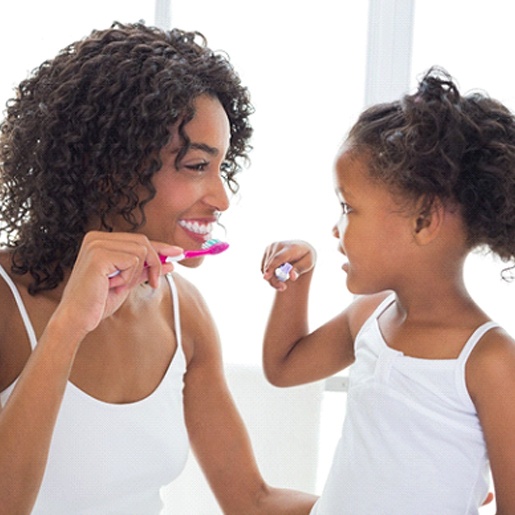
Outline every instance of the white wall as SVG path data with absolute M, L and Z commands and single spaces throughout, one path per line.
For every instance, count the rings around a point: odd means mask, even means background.
M 217 321 L 223 341 L 224 358 L 228 364 L 259 366 L 262 333 L 273 293 L 260 278 L 259 266 L 263 247 L 274 239 L 299 237 L 310 240 L 319 249 L 319 262 L 314 281 L 311 319 L 315 326 L 330 317 L 349 301 L 331 228 L 340 211 L 332 190 L 331 169 L 336 148 L 365 102 L 368 2 L 285 0 L 261 0 L 253 3 L 239 0 L 171 0 L 171 22 L 177 27 L 203 31 L 212 47 L 226 50 L 250 89 L 257 111 L 254 117 L 255 135 L 252 167 L 241 175 L 241 193 L 223 218 L 231 248 L 226 254 L 208 259 L 200 269 L 184 273 L 202 289 Z M 411 82 L 432 64 L 444 65 L 465 89 L 482 87 L 515 109 L 515 71 L 511 65 L 512 33 L 515 5 L 509 0 L 419 0 L 415 3 Z M 0 9 L 0 60 L 3 70 L 0 79 L 0 103 L 9 96 L 10 88 L 32 68 L 70 42 L 89 33 L 92 28 L 106 28 L 114 19 L 124 22 L 154 19 L 154 0 L 90 0 L 86 2 L 58 0 L 3 0 Z M 499 280 L 500 264 L 474 255 L 467 264 L 467 283 L 486 311 L 515 335 L 515 319 L 512 314 L 515 285 L 506 285 Z M 323 417 L 328 428 L 340 424 L 326 416 L 332 408 Z M 330 438 L 323 438 L 327 454 Z
M 278 390 L 267 383 L 259 366 L 237 365 L 227 365 L 226 372 L 228 383 L 242 417 L 248 429 L 259 468 L 269 484 L 310 492 L 317 492 L 317 474 L 318 450 L 320 438 L 320 408 L 323 392 L 321 383 Z M 186 468 L 180 477 L 163 490 L 162 494 L 165 507 L 162 515 L 214 515 L 222 513 L 202 474 L 193 456 L 190 455 Z
M 412 66 L 413 71 L 411 85 L 415 85 L 415 78 L 434 64 L 442 65 L 456 79 L 462 92 L 480 89 L 504 103 L 511 109 L 515 110 L 515 69 L 511 63 L 513 48 L 513 21 L 515 17 L 515 4 L 510 0 L 417 0 L 414 16 L 413 51 Z M 467 260 L 466 281 L 474 297 L 489 315 L 504 326 L 511 334 L 515 334 L 515 320 L 513 308 L 515 296 L 515 285 L 501 281 L 500 274 L 505 265 L 494 258 L 474 254 Z

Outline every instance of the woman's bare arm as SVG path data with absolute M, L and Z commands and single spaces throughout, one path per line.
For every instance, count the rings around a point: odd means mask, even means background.
M 181 314 L 185 341 L 190 340 L 189 362 L 185 380 L 185 414 L 190 439 L 194 452 L 223 511 L 228 515 L 278 514 L 307 515 L 316 499 L 313 495 L 297 491 L 270 487 L 263 479 L 259 471 L 248 434 L 227 387 L 223 370 L 219 338 L 215 326 L 206 306 L 194 288 L 181 279 Z
M 9 400 L 0 412 L 0 515 L 26 514 L 30 513 L 38 494 L 46 465 L 52 435 L 64 393 L 73 365 L 76 353 L 84 337 L 96 328 L 101 321 L 115 312 L 124 301 L 132 288 L 147 278 L 155 284 L 160 274 L 169 269 L 162 269 L 154 245 L 137 235 L 90 233 L 85 239 L 75 266 L 59 303 L 26 363 Z M 0 359 L 6 360 L 10 359 L 8 350 L 13 343 L 6 340 L 12 336 L 4 332 L 0 344 Z M 112 281 L 107 276 L 116 269 L 123 271 Z M 1 313 L 4 317 L 14 316 L 12 311 Z M 145 260 L 153 266 L 144 269 Z

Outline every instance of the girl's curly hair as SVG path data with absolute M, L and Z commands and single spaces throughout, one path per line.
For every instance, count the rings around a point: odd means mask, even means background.
M 187 151 L 189 142 L 183 127 L 194 117 L 193 102 L 201 94 L 210 94 L 220 101 L 228 115 L 231 131 L 230 147 L 221 173 L 233 192 L 239 188 L 234 176 L 247 162 L 252 129 L 248 120 L 253 111 L 249 95 L 226 56 L 208 49 L 203 34 L 178 30 L 165 31 L 139 23 L 123 24 L 115 22 L 110 29 L 92 32 L 89 36 L 68 46 L 53 59 L 45 62 L 18 86 L 16 98 L 8 100 L 6 114 L 0 128 L 0 229 L 5 235 L 7 248 L 13 250 L 13 273 L 32 275 L 31 293 L 55 288 L 63 279 L 64 270 L 73 265 L 82 239 L 92 219 L 99 219 L 103 230 L 112 230 L 108 221 L 113 214 L 122 216 L 134 230 L 144 222 L 144 205 L 156 195 L 151 178 L 160 169 L 159 151 L 169 140 L 171 127 L 176 124 L 185 148 L 177 156 L 178 162 Z M 136 186 L 142 186 L 147 195 L 141 198 L 135 193 Z
M 347 143 L 359 152 L 364 151 L 368 157 L 371 176 L 383 182 L 409 201 L 422 202 L 424 210 L 430 210 L 435 199 L 459 206 L 465 223 L 470 249 L 480 246 L 488 248 L 506 262 L 515 260 L 515 118 L 508 108 L 483 93 L 477 92 L 462 96 L 453 80 L 446 71 L 434 66 L 422 78 L 415 93 L 403 97 L 400 101 L 372 106 L 364 111 L 348 134 Z

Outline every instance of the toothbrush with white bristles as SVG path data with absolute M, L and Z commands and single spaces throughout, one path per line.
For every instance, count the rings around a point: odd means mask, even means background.
M 207 255 L 215 255 L 224 251 L 229 247 L 228 243 L 215 239 L 210 239 L 203 243 L 201 248 L 196 250 L 184 250 L 181 254 L 173 256 L 167 256 L 159 255 L 161 263 L 172 263 L 184 260 Z M 112 278 L 120 274 L 122 272 L 118 270 L 108 275 L 108 278 Z

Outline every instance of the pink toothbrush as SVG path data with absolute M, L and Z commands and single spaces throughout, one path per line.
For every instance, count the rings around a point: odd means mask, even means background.
M 206 255 L 216 255 L 226 250 L 229 246 L 229 244 L 216 239 L 210 239 L 203 243 L 201 249 L 195 250 L 185 250 L 181 254 L 173 256 L 167 256 L 159 255 L 160 260 L 163 264 L 177 262 L 186 259 L 198 257 Z M 120 270 L 118 270 L 108 275 L 108 278 L 112 278 L 120 274 Z
M 178 255 L 174 256 L 161 256 L 160 254 L 160 259 L 163 264 L 166 263 L 177 262 L 186 259 L 198 257 L 206 255 L 215 255 L 220 253 L 226 250 L 229 246 L 229 244 L 216 239 L 210 239 L 203 243 L 202 248 L 197 250 L 186 250 L 182 253 Z

